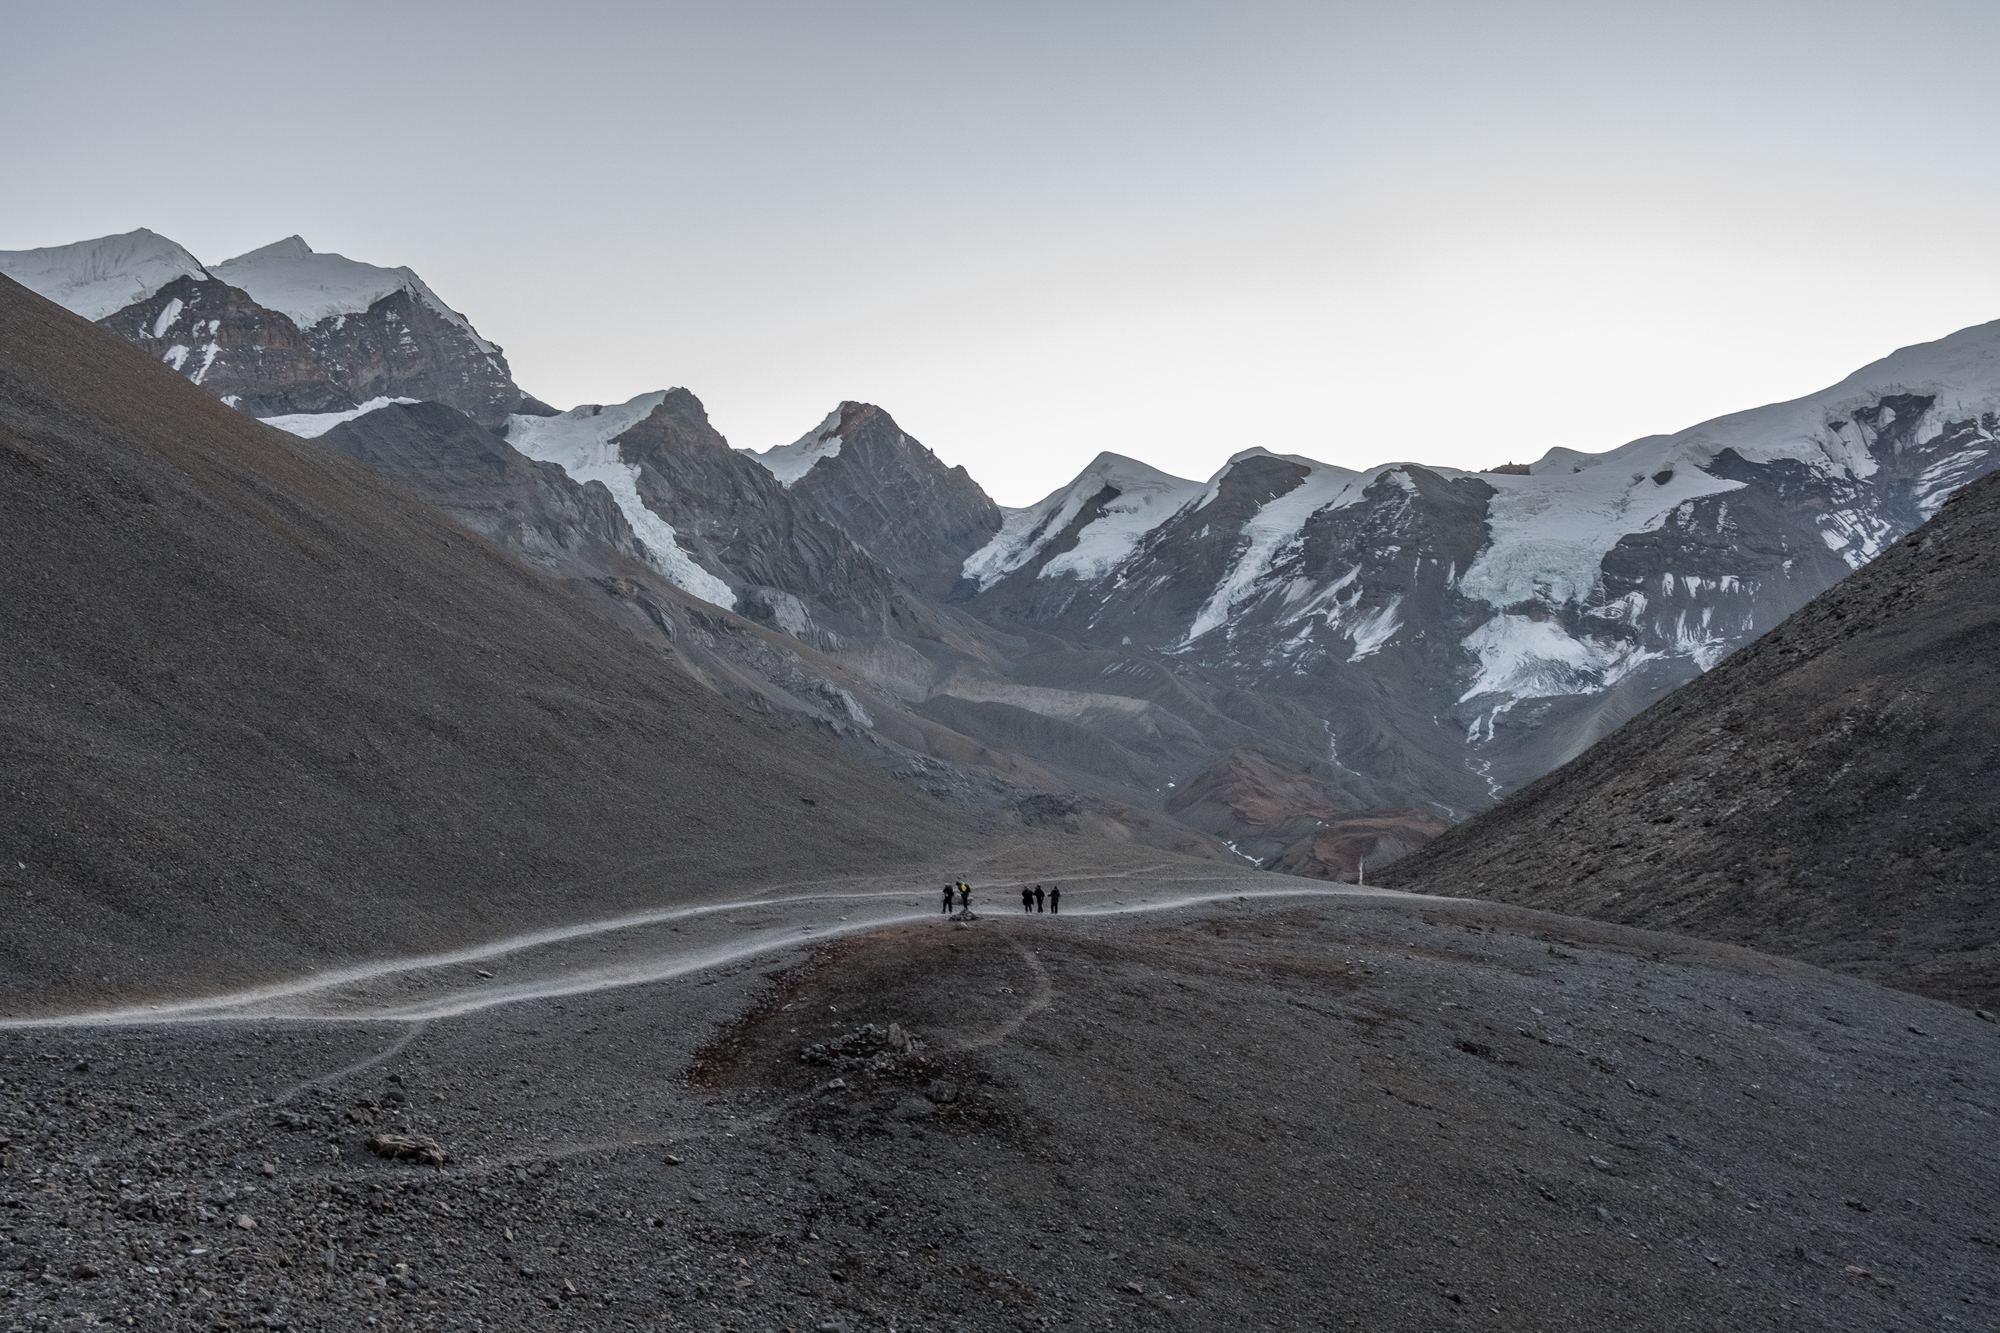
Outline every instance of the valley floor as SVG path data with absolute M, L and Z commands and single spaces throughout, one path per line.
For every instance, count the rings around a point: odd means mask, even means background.
M 1999 1029 L 1962 1010 L 1743 950 L 1484 903 L 1363 893 L 1223 871 L 1204 884 L 1181 869 L 1066 881 L 1064 914 L 1025 916 L 1007 887 L 981 887 L 972 922 L 943 918 L 933 890 L 853 885 L 488 947 L 478 955 L 355 972 L 215 1003 L 0 1029 L 0 1328 L 875 1329 L 1219 1329 L 1992 1328 L 2000 1311 Z M 452 1156 L 442 1169 L 377 1159 L 363 1145 L 383 1130 L 435 1137 Z

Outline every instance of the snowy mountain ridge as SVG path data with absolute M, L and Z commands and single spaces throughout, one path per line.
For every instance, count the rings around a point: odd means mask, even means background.
M 1003 526 L 986 545 L 966 558 L 960 574 L 983 589 L 1030 562 L 1059 539 L 1090 503 L 1110 491 L 1097 513 L 1079 533 L 1076 543 L 1041 565 L 1036 577 L 1067 575 L 1085 579 L 1100 578 L 1124 558 L 1144 535 L 1168 519 L 1200 490 L 1200 484 L 1177 478 L 1123 455 L 1103 451 L 1071 482 L 1032 506 L 1003 511 Z
M 783 486 L 790 488 L 823 459 L 838 457 L 842 444 L 838 429 L 842 413 L 836 408 L 816 427 L 789 445 L 778 445 L 762 451 L 745 450 L 748 455 L 769 470 Z
M 349 259 L 339 254 L 314 252 L 301 237 L 294 235 L 210 267 L 209 274 L 243 290 L 264 307 L 283 313 L 302 329 L 309 329 L 325 320 L 363 314 L 383 298 L 405 291 L 466 333 L 480 352 L 491 353 L 498 349 L 479 336 L 465 316 L 448 306 L 408 267 L 385 268 Z
M 210 276 L 197 259 L 180 245 L 143 227 L 131 232 L 58 246 L 18 251 L 0 251 L 0 271 L 33 291 L 94 322 L 146 298 L 182 276 L 204 281 Z
M 493 427 L 514 411 L 547 410 L 514 384 L 503 354 L 408 267 L 387 268 L 315 251 L 296 235 L 215 265 L 205 265 L 184 247 L 151 231 L 144 230 L 40 250 L 0 252 L 0 272 L 143 348 L 187 378 L 248 414 L 266 418 L 322 415 L 351 410 L 380 397 L 442 401 Z

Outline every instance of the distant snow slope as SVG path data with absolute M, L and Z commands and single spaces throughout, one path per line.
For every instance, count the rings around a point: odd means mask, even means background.
M 638 467 L 623 461 L 615 438 L 645 420 L 667 397 L 666 392 L 654 392 L 613 406 L 585 405 L 552 417 L 517 415 L 508 418 L 506 437 L 509 443 L 529 458 L 558 463 L 577 483 L 602 482 L 611 493 L 634 532 L 647 547 L 654 566 L 675 585 L 692 594 L 724 608 L 734 608 L 735 596 L 728 584 L 696 563 L 681 547 L 671 524 L 645 505 L 637 489 Z
M 148 297 L 179 277 L 190 276 L 203 281 L 210 276 L 192 254 L 173 241 L 144 229 L 60 246 L 18 251 L 0 251 L 0 272 L 93 323 Z
M 1673 509 L 1690 500 L 1739 488 L 1744 483 L 1714 478 L 1665 443 L 1644 442 L 1600 457 L 1601 466 L 1535 475 L 1480 474 L 1498 492 L 1489 503 L 1487 518 L 1491 541 L 1461 578 L 1460 591 L 1498 609 L 1535 599 L 1553 605 L 1585 601 L 1600 585 L 1602 558 L 1627 534 L 1653 530 Z
M 339 316 L 365 313 L 373 304 L 398 291 L 407 291 L 467 334 L 482 353 L 492 353 L 496 348 L 478 336 L 467 319 L 447 305 L 408 267 L 382 268 L 336 254 L 315 252 L 297 234 L 212 267 L 212 275 L 248 293 L 258 304 L 286 314 L 303 330 Z
M 1048 559 L 1036 576 L 1046 578 L 1067 575 L 1086 580 L 1100 578 L 1125 558 L 1145 535 L 1163 523 L 1203 489 L 1202 484 L 1167 474 L 1136 460 L 1104 451 L 1069 484 L 1027 508 L 1007 511 L 1002 527 L 989 543 L 964 561 L 962 574 L 983 589 L 1031 561 L 1066 530 L 1088 504 L 1108 488 L 1115 494 L 1103 504 L 1101 513 L 1078 533 L 1073 547 Z
M 744 451 L 773 474 L 780 484 L 788 488 L 800 479 L 820 460 L 839 456 L 843 441 L 836 431 L 843 413 L 837 408 L 817 426 L 792 444 L 775 446 L 763 451 L 749 450 Z
M 1275 455 L 1258 447 L 1235 454 L 1211 482 L 1194 508 L 1205 508 L 1219 495 L 1222 478 L 1233 467 L 1251 458 L 1278 457 L 1309 469 L 1302 484 L 1264 504 L 1241 529 L 1241 551 L 1232 571 L 1217 585 L 1188 628 L 1184 642 L 1189 643 L 1226 623 L 1237 604 L 1246 598 L 1269 571 L 1275 556 L 1298 537 L 1308 520 L 1320 510 L 1359 502 L 1367 482 L 1366 475 L 1299 456 Z
M 261 418 L 265 423 L 302 438 L 316 438 L 337 426 L 387 406 L 398 404 L 412 404 L 420 400 L 409 398 L 377 397 L 352 410 L 328 413 L 291 414 Z

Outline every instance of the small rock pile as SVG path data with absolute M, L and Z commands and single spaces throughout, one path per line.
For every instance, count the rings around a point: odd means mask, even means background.
M 830 1066 L 846 1072 L 883 1072 L 896 1066 L 902 1058 L 923 1051 L 924 1043 L 893 1021 L 884 1030 L 872 1022 L 830 1041 L 812 1045 L 801 1052 L 800 1059 L 805 1063 Z

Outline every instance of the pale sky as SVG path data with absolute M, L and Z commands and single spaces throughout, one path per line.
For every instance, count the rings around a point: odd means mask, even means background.
M 505 350 L 523 387 L 562 408 L 685 384 L 739 447 L 790 442 L 845 397 L 875 402 L 1006 504 L 1031 503 L 1108 449 L 1196 478 L 1251 445 L 1351 466 L 1406 459 L 1472 468 L 1535 457 L 1551 446 L 1593 450 L 1821 387 L 1895 348 L 2000 317 L 2000 102 L 1992 88 L 2000 6 L 1968 3 L 1088 3 L 622 3 L 62 4 L 25 0 L 9 7 L 0 55 L 0 249 L 24 249 L 150 226 L 212 263 L 287 235 L 372 263 L 409 265 Z

